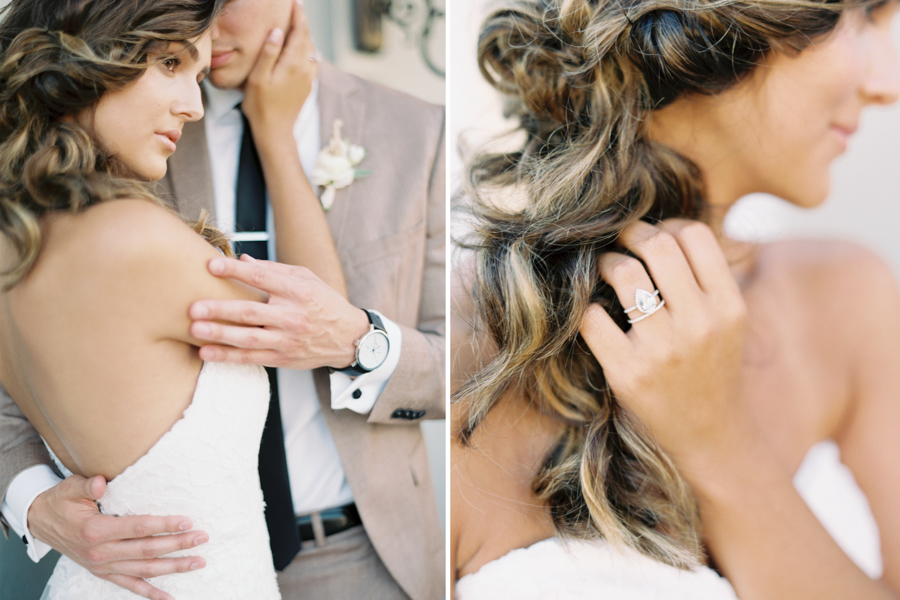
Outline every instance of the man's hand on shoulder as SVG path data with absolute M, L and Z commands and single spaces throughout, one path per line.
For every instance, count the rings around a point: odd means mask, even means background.
M 102 477 L 87 478 L 74 475 L 36 497 L 28 512 L 28 527 L 34 537 L 64 554 L 97 576 L 151 600 L 172 600 L 171 596 L 152 586 L 145 579 L 166 574 L 189 572 L 205 566 L 205 561 L 200 557 L 157 558 L 173 552 L 192 548 L 208 541 L 208 536 L 202 531 L 191 531 L 191 521 L 185 517 L 135 516 L 114 517 L 100 513 L 96 502 L 105 494 L 106 482 Z
M 355 361 L 355 342 L 369 330 L 369 322 L 365 312 L 354 306 L 306 268 L 265 261 L 257 261 L 245 255 L 241 260 L 218 258 L 209 261 L 209 272 L 216 276 L 235 279 L 270 294 L 266 304 L 236 300 L 202 300 L 192 304 L 188 312 L 192 322 L 190 332 L 196 338 L 209 343 L 200 348 L 200 357 L 205 361 L 247 363 L 300 370 L 322 367 L 345 368 Z

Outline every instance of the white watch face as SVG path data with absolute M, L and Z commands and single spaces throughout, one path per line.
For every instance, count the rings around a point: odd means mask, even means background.
M 357 357 L 359 365 L 365 369 L 370 371 L 375 369 L 381 365 L 387 357 L 389 348 L 389 341 L 387 336 L 381 331 L 372 331 L 361 340 L 358 348 Z

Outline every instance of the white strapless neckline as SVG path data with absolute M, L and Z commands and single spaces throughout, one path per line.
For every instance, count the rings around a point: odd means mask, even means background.
M 174 553 L 168 556 L 203 556 L 208 566 L 195 572 L 155 577 L 150 582 L 180 600 L 212 600 L 235 599 L 280 600 L 264 516 L 264 504 L 257 471 L 259 446 L 268 408 L 269 393 L 268 380 L 263 367 L 223 363 L 203 363 L 192 400 L 181 418 L 146 454 L 109 483 L 100 504 L 102 512 L 113 515 L 182 515 L 190 517 L 195 528 L 209 534 L 209 542 L 194 549 Z M 58 563 L 41 600 L 133 600 L 140 597 L 94 576 L 64 555 Z
M 709 568 L 701 567 L 689 572 L 661 563 L 632 550 L 613 548 L 606 540 L 573 541 L 550 538 L 524 548 L 515 549 L 460 579 L 456 584 L 455 600 L 501 600 L 507 598 L 519 600 L 583 600 L 609 597 L 618 600 L 737 600 L 734 590 L 727 581 Z M 840 462 L 840 453 L 836 444 L 829 440 L 812 446 L 794 477 L 795 488 L 827 530 L 850 558 L 872 578 L 880 578 L 882 569 L 878 528 L 865 497 L 848 468 Z

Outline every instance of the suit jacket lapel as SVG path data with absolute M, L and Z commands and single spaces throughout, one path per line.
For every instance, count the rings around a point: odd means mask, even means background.
M 215 206 L 210 161 L 207 147 L 204 120 L 185 123 L 182 137 L 179 141 L 178 150 L 169 160 L 167 177 L 169 186 L 177 202 L 181 213 L 188 219 L 197 220 L 203 208 L 215 219 Z

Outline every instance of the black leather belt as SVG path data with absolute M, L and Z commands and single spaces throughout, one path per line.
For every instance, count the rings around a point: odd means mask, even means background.
M 318 513 L 321 517 L 325 536 L 329 536 L 362 524 L 355 502 L 341 507 L 323 510 Z M 296 519 L 299 534 L 302 541 L 315 539 L 314 531 L 312 521 L 312 515 L 304 515 Z

